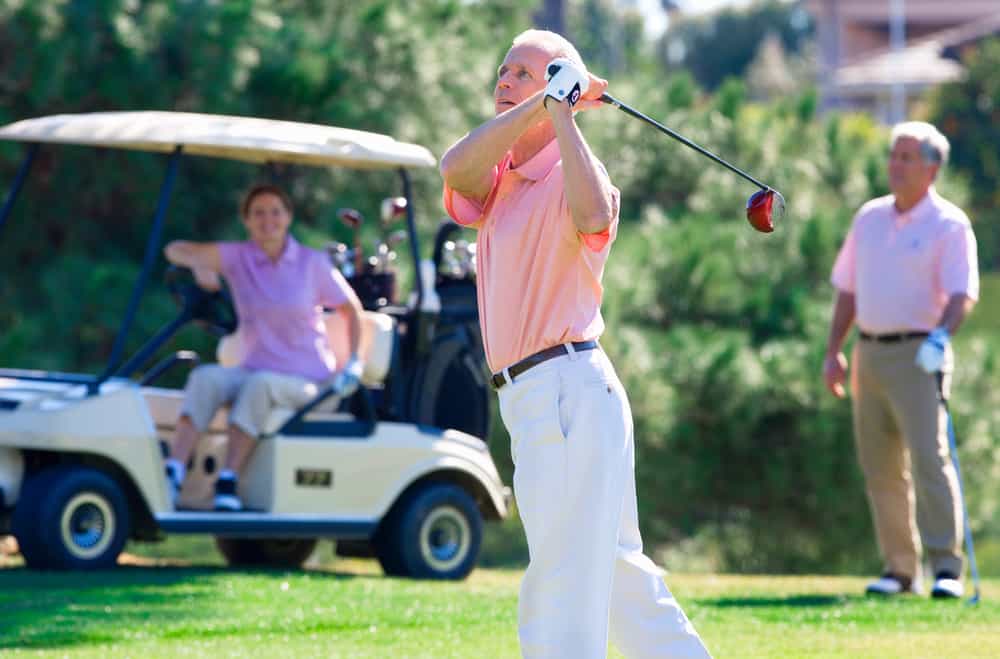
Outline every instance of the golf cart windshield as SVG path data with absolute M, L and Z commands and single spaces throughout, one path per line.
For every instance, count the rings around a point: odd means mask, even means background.
M 13 182 L 0 214 L 0 231 L 28 174 L 40 144 L 46 143 L 80 145 L 164 153 L 170 156 L 146 246 L 142 269 L 134 287 L 105 371 L 88 382 L 91 394 L 111 376 L 129 377 L 168 337 L 150 343 L 123 364 L 125 339 L 133 321 L 143 292 L 160 251 L 162 230 L 170 196 L 181 156 L 188 154 L 257 163 L 287 163 L 314 166 L 334 166 L 361 169 L 397 169 L 402 179 L 404 197 L 410 198 L 410 181 L 405 168 L 435 166 L 436 160 L 426 148 L 415 144 L 400 142 L 386 135 L 315 124 L 233 116 L 170 112 L 101 112 L 82 114 L 64 114 L 25 120 L 0 127 L 0 139 L 28 143 L 28 151 Z M 412 204 L 408 204 L 406 217 L 414 266 L 419 262 Z M 39 379 L 79 383 L 79 377 L 59 374 L 33 374 Z M 417 286 L 418 306 L 422 293 Z

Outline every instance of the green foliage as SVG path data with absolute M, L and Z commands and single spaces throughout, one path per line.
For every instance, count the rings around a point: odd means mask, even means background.
M 700 17 L 680 20 L 661 37 L 659 48 L 661 58 L 668 67 L 688 69 L 704 88 L 714 90 L 729 77 L 743 77 L 766 37 L 775 35 L 786 53 L 798 53 L 803 49 L 813 34 L 814 26 L 802 3 L 767 0 L 739 9 L 726 9 Z
M 996 147 L 1000 142 L 1000 80 L 996 74 L 1000 64 L 1000 37 L 983 42 L 968 53 L 964 60 L 966 74 L 963 80 L 941 86 L 933 97 L 930 120 L 938 126 L 951 142 L 951 166 L 967 177 L 974 192 L 970 214 L 976 227 L 982 264 L 992 267 L 1000 265 L 1000 190 L 996 183 L 1000 176 L 1000 153 Z

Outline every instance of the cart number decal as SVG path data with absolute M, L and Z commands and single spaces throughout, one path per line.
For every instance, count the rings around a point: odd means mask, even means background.
M 305 469 L 296 469 L 296 485 L 304 487 L 316 487 L 331 488 L 333 481 L 333 475 L 331 470 Z

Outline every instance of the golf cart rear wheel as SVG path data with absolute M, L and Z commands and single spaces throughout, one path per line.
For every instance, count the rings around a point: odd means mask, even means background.
M 114 566 L 129 536 L 130 513 L 127 501 L 121 488 L 113 478 L 95 469 L 71 466 L 59 466 L 42 471 L 30 478 L 25 486 L 12 520 L 12 526 L 27 567 L 47 569 L 96 569 Z
M 478 558 L 482 536 L 482 519 L 478 507 L 469 494 L 456 485 L 433 483 L 416 490 L 386 517 L 375 539 L 375 550 L 385 573 L 392 576 L 404 576 L 421 579 L 462 580 L 471 572 Z
M 484 440 L 489 438 L 491 413 L 490 402 L 492 394 L 486 381 L 481 359 L 475 356 L 464 334 L 456 332 L 436 342 L 427 360 L 420 365 L 414 375 L 413 394 L 411 417 L 416 422 L 440 428 L 456 429 Z
M 316 538 L 233 538 L 217 536 L 215 542 L 217 548 L 231 567 L 267 567 L 300 568 L 313 552 L 318 541 Z

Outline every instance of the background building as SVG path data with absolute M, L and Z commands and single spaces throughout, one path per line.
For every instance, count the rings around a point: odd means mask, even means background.
M 963 70 L 959 60 L 964 47 L 984 37 L 1000 32 L 1000 3 L 995 0 L 838 0 L 807 0 L 806 5 L 816 23 L 819 52 L 819 76 L 824 108 L 850 108 L 868 111 L 884 121 L 893 122 L 904 117 L 910 102 L 929 87 L 961 78 Z

